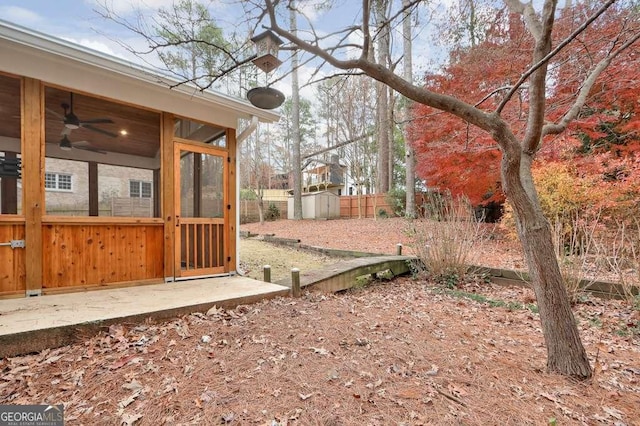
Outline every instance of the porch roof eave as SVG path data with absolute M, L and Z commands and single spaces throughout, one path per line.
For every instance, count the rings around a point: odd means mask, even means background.
M 271 123 L 279 120 L 279 114 L 273 111 L 256 108 L 247 101 L 214 91 L 202 91 L 193 85 L 183 84 L 170 77 L 161 75 L 156 71 L 125 60 L 104 54 L 6 21 L 0 20 L 0 67 L 2 71 L 39 79 L 45 82 L 100 95 L 150 108 L 205 121 L 211 121 L 206 117 L 223 110 L 225 123 L 220 123 L 232 128 L 238 128 L 238 119 L 251 119 L 256 116 L 260 122 Z M 118 91 L 116 86 L 124 81 L 128 82 Z M 55 67 L 43 66 L 43 61 L 47 64 L 56 64 Z

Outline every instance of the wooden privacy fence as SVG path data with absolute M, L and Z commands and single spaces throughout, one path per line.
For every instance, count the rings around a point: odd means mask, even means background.
M 340 218 L 370 218 L 374 217 L 374 212 L 379 216 L 382 211 L 389 216 L 396 216 L 393 206 L 389 204 L 389 200 L 387 194 L 382 194 L 343 196 L 340 197 Z M 415 193 L 415 204 L 418 208 L 425 203 L 426 197 L 424 193 Z M 404 208 L 404 202 L 402 207 Z
M 389 204 L 387 194 L 373 194 L 367 195 L 340 196 L 340 218 L 370 218 L 374 217 L 374 212 L 379 216 L 382 210 L 389 216 L 395 216 L 394 207 Z M 258 200 L 240 200 L 240 223 L 251 223 L 259 221 L 258 208 Z M 265 215 L 268 210 L 270 202 L 274 204 L 280 212 L 280 219 L 286 219 L 288 210 L 287 201 L 270 201 L 264 200 Z M 420 206 L 424 203 L 425 197 L 423 193 L 416 193 L 416 206 Z
M 369 218 L 374 217 L 374 213 L 379 215 L 382 210 L 389 216 L 394 216 L 393 209 L 387 201 L 386 194 L 374 194 L 370 195 L 366 195 L 340 196 L 340 218 Z
M 259 221 L 258 200 L 241 200 L 239 208 L 240 212 L 240 223 L 254 223 Z M 264 214 L 266 215 L 269 209 L 269 205 L 272 204 L 277 208 L 280 213 L 280 219 L 287 219 L 288 209 L 288 205 L 287 201 L 275 201 L 263 200 L 264 210 Z

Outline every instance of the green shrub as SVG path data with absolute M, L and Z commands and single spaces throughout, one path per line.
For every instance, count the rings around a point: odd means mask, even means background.
M 383 218 L 388 218 L 389 216 L 389 215 L 385 209 L 379 209 L 378 213 L 378 217 Z
M 281 214 L 279 208 L 273 203 L 269 203 L 268 209 L 267 210 L 264 215 L 264 219 L 267 221 L 274 221 L 280 218 Z
M 241 189 L 240 192 L 240 199 L 243 200 L 256 200 L 257 196 L 254 190 L 252 189 Z
M 394 215 L 401 217 L 405 215 L 406 197 L 406 191 L 402 189 L 393 189 L 388 191 L 385 197 L 386 202 L 390 207 Z

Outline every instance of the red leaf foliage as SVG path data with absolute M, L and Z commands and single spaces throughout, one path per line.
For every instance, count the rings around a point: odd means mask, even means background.
M 577 117 L 563 134 L 546 137 L 537 157 L 536 167 L 543 167 L 548 160 L 567 162 L 574 165 L 578 173 L 599 183 L 597 190 L 610 192 L 610 199 L 628 201 L 635 188 L 634 181 L 640 181 L 637 153 L 640 146 L 639 83 L 640 54 L 633 45 L 616 58 L 600 77 L 588 95 L 587 101 Z M 475 204 L 505 201 L 500 184 L 500 150 L 490 135 L 453 116 L 423 105 L 415 105 L 409 139 L 417 152 L 417 175 L 424 179 L 429 187 L 449 190 L 456 195 L 466 195 Z M 502 12 L 482 42 L 470 48 L 458 48 L 451 52 L 449 64 L 441 73 L 425 76 L 425 87 L 433 91 L 453 96 L 492 113 L 509 89 L 531 65 L 532 39 L 526 31 L 520 16 Z M 631 8 L 615 5 L 560 52 L 549 65 L 546 116 L 547 122 L 557 122 L 571 109 L 588 74 L 605 55 L 615 50 L 640 30 L 640 21 Z M 510 123 L 513 134 L 520 138 L 524 134 L 528 112 L 528 90 L 525 82 L 500 115 Z M 573 8 L 561 10 L 556 22 L 554 46 L 577 28 L 598 4 L 577 4 Z

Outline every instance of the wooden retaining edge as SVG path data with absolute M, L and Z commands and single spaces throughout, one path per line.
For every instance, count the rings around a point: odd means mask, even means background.
M 602 298 L 624 299 L 628 294 L 636 295 L 640 295 L 640 288 L 637 286 L 631 286 L 627 288 L 621 284 L 612 282 L 588 280 L 582 279 L 579 285 L 581 290 Z M 509 286 L 514 285 L 518 286 L 531 287 L 529 283 L 529 277 L 527 271 L 518 271 L 472 265 L 469 269 L 476 274 L 484 274 L 488 276 L 494 284 Z
M 300 275 L 300 286 L 303 288 L 318 290 L 326 292 L 336 292 L 348 289 L 353 287 L 358 277 L 382 272 L 389 271 L 395 276 L 402 275 L 410 272 L 410 260 L 414 258 L 408 256 L 370 256 L 341 261 L 323 268 L 306 272 Z M 291 277 L 277 281 L 275 284 L 291 287 Z
M 263 241 L 278 245 L 298 248 L 304 250 L 323 254 L 332 257 L 340 257 L 351 258 L 366 257 L 387 256 L 387 254 L 381 253 L 376 253 L 336 249 L 328 248 L 304 244 L 298 239 L 293 239 L 276 237 L 274 234 L 267 234 L 262 235 Z M 255 234 L 245 231 L 241 231 L 241 237 L 246 238 L 251 238 L 260 236 L 259 234 Z
M 285 245 L 295 245 L 300 243 L 302 241 L 299 239 L 295 239 L 285 238 L 275 237 L 275 235 L 271 234 L 265 234 L 263 237 L 264 241 L 276 244 Z
M 356 258 L 367 257 L 374 257 L 387 256 L 389 255 L 378 253 L 374 253 L 355 251 L 347 250 L 333 249 L 307 245 L 301 243 L 296 246 L 303 250 L 323 254 L 332 257 Z
M 360 258 L 399 257 L 382 254 L 326 248 L 302 244 L 298 239 L 279 238 L 272 234 L 263 236 L 265 241 L 276 244 L 291 246 L 305 250 L 321 253 L 333 257 Z M 528 272 L 474 265 L 470 265 L 469 270 L 478 275 L 485 274 L 495 284 L 507 286 L 519 286 L 530 287 Z M 640 288 L 636 286 L 626 289 L 622 284 L 603 281 L 581 280 L 580 287 L 583 291 L 588 292 L 598 297 L 606 298 L 623 299 L 630 293 L 634 295 L 640 295 Z M 312 272 L 302 271 L 301 284 L 304 288 L 305 280 Z M 406 258 L 405 262 L 407 269 L 404 273 L 410 272 L 407 261 L 416 257 L 406 256 L 401 256 Z M 354 281 L 358 276 L 367 275 L 367 272 L 361 273 L 355 271 Z M 290 287 L 290 278 L 286 278 L 283 282 Z M 258 235 L 249 233 L 249 237 Z M 374 272 L 382 272 L 378 270 Z

